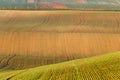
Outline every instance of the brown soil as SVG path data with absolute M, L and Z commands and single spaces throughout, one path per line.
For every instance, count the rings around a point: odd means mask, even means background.
M 116 12 L 99 12 L 101 13 L 95 12 L 85 12 L 77 11 L 79 12 L 74 11 L 70 11 L 66 12 L 62 11 L 55 12 L 55 11 L 25 11 L 12 11 L 11 13 L 8 11 L 1 11 L 1 14 L 4 13 L 3 15 L 0 15 L 0 55 L 2 55 L 9 56 L 6 58 L 7 57 L 0 58 L 0 65 L 1 67 L 22 68 L 34 67 L 36 66 L 49 64 L 56 63 L 64 61 L 66 61 L 74 59 L 88 57 L 108 53 L 120 51 L 120 19 L 119 21 L 120 14 Z M 9 59 L 10 55 L 15 57 L 10 58 Z
M 51 33 L 47 32 L 46 33 L 42 32 L 24 32 L 18 33 L 20 32 L 9 33 L 5 32 L 7 33 L 2 32 L 4 33 L 0 33 L 0 47 L 1 45 L 0 52 L 2 54 L 10 54 L 27 55 L 31 55 L 48 56 L 64 56 L 68 57 L 77 56 L 88 56 L 100 54 L 104 53 L 115 52 L 120 50 L 120 34 L 100 33 L 53 33 L 55 32 Z

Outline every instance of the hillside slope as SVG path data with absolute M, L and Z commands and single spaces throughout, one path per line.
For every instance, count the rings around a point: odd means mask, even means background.
M 18 70 L 14 71 L 10 70 L 5 70 L 1 69 L 2 73 L 0 73 L 0 80 L 120 80 L 120 52 L 116 53 L 113 53 L 105 55 L 99 56 L 88 58 L 75 60 L 67 62 L 56 64 L 44 66 L 28 69 L 22 70 Z
M 120 14 L 119 12 L 107 11 L 98 11 L 100 12 L 94 11 L 71 11 L 73 10 L 66 11 L 62 10 L 58 11 L 16 11 L 2 10 L 4 11 L 0 11 L 0 57 L 1 55 L 0 64 L 0 68 L 6 67 L 13 68 L 23 69 L 24 68 L 30 68 L 43 65 L 57 63 L 71 60 L 75 59 L 88 57 L 102 54 L 119 51 L 120 49 Z

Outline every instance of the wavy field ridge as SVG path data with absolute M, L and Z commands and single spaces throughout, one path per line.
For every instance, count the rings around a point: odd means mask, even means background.
M 67 62 L 56 64 L 44 66 L 29 69 L 21 70 L 11 70 L 1 69 L 0 72 L 0 80 L 120 80 L 120 53 L 118 52 L 116 53 L 112 53 L 105 55 L 99 56 L 88 58 L 83 59 L 79 59 Z M 2 74 L 1 72 L 2 70 Z
M 70 10 L 68 11 L 64 10 L 54 11 L 56 10 L 50 11 L 51 10 L 45 11 L 44 10 L 38 11 L 23 11 L 1 10 L 0 13 L 1 13 L 0 18 L 0 32 L 4 32 L 2 31 L 9 32 L 32 32 L 30 31 L 35 32 L 65 32 L 85 32 L 98 32 L 115 33 L 119 33 L 120 31 L 119 27 L 120 25 L 120 12 L 108 11 L 75 11 Z

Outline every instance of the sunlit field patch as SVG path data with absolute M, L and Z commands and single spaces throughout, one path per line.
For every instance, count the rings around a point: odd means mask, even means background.
M 13 10 L 9 11 L 5 10 L 1 10 L 0 13 L 0 55 L 2 55 L 0 58 L 0 68 L 6 68 L 17 69 L 30 68 L 38 66 L 51 64 L 58 63 L 71 60 L 84 58 L 98 55 L 105 54 L 111 52 L 115 52 L 120 50 L 120 14 L 119 12 L 109 11 L 78 11 L 74 10 L 74 11 L 71 10 L 67 11 L 63 10 L 57 11 L 52 10 L 50 11 L 46 11 L 42 10 L 38 11 L 18 11 L 20 10 L 15 11 Z

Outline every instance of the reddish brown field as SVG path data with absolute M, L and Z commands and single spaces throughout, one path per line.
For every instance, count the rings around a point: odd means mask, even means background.
M 73 57 L 78 56 L 82 57 L 95 55 L 100 54 L 108 53 L 111 52 L 115 52 L 120 50 L 120 34 L 104 33 L 63 33 L 39 32 L 19 32 L 9 33 L 5 32 L 7 33 L 1 33 L 0 36 L 0 47 L 1 45 L 0 52 L 2 54 L 9 54 L 26 55 L 32 55 L 47 56 L 51 57 L 55 56 L 59 57 L 60 56 Z
M 5 66 L 8 65 L 13 67 L 17 66 L 21 67 L 30 67 L 47 64 L 55 63 L 69 60 L 78 58 L 82 58 L 92 56 L 103 54 L 107 53 L 120 51 L 120 13 L 118 12 L 105 12 L 99 11 L 101 12 L 73 11 L 10 11 L 12 12 L 6 11 L 2 11 L 0 12 L 5 14 L 1 15 L 0 16 L 0 55 L 5 55 L 9 56 L 7 60 L 5 59 L 2 60 L 2 58 L 0 59 L 0 63 L 2 63 L 2 68 L 4 64 Z M 29 56 L 30 58 L 26 57 L 22 57 L 25 56 Z M 10 56 L 14 56 L 12 58 L 12 60 Z

